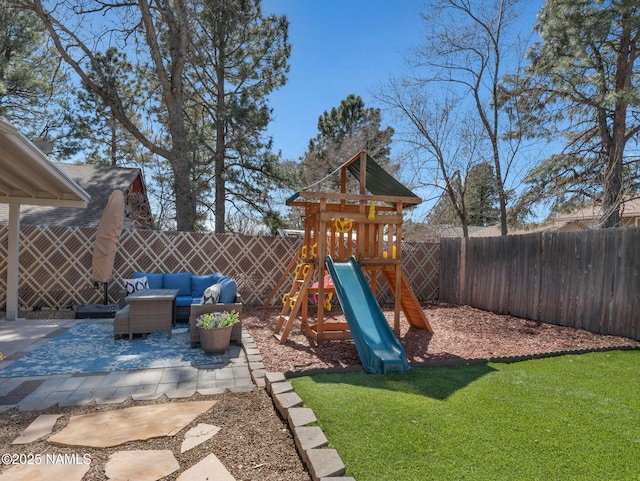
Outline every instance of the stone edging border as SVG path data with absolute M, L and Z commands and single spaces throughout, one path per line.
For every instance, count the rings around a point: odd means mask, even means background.
M 345 466 L 336 450 L 326 448 L 328 441 L 320 426 L 309 426 L 317 421 L 312 409 L 304 407 L 302 399 L 295 392 L 292 385 L 286 380 L 291 378 L 324 374 L 364 372 L 362 366 L 333 367 L 329 368 L 317 368 L 295 371 L 287 371 L 283 373 L 266 371 L 258 348 L 248 331 L 244 327 L 242 344 L 246 354 L 252 378 L 257 386 L 265 389 L 272 399 L 275 407 L 282 418 L 287 422 L 294 437 L 294 441 L 299 454 L 314 481 L 356 481 L 351 477 L 344 477 Z M 638 346 L 613 346 L 611 347 L 554 351 L 524 355 L 466 359 L 445 359 L 409 363 L 414 368 L 450 367 L 488 363 L 508 363 L 568 355 L 577 355 L 595 352 L 603 352 L 617 350 L 640 350 Z
M 288 424 L 293 436 L 297 451 L 314 481 L 356 481 L 351 477 L 344 477 L 345 466 L 336 450 L 326 448 L 328 441 L 321 427 L 308 425 L 317 421 L 316 416 L 310 408 L 303 407 L 303 401 L 294 391 L 290 382 L 286 381 L 285 374 L 266 372 L 259 350 L 253 339 L 247 330 L 243 327 L 242 340 L 242 346 L 246 354 L 252 379 L 257 386 L 265 389 L 272 399 L 275 407 L 280 415 Z

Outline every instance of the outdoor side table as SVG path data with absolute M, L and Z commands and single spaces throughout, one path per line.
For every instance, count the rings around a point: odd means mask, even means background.
M 155 332 L 167 332 L 169 340 L 172 335 L 172 327 L 175 322 L 176 300 L 179 289 L 143 289 L 127 296 L 124 301 L 129 302 L 130 309 L 129 314 L 129 338 L 132 339 L 133 334 L 140 333 L 145 334 Z

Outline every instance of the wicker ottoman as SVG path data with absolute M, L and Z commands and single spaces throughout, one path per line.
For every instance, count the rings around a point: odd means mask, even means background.
M 114 319 L 114 338 L 128 333 L 129 339 L 133 339 L 133 334 L 145 334 L 155 332 L 166 332 L 170 340 L 172 333 L 172 327 L 175 322 L 176 296 L 179 289 L 142 289 L 124 298 L 130 304 L 117 312 Z
M 115 313 L 114 320 L 114 340 L 120 339 L 122 335 L 129 335 L 129 318 L 130 306 L 126 305 L 125 307 L 119 310 Z

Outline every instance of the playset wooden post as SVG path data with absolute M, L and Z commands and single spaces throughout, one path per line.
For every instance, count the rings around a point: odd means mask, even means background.
M 296 276 L 290 290 L 283 298 L 283 309 L 277 321 L 274 334 L 280 343 L 285 343 L 296 318 L 300 312 L 302 332 L 317 342 L 336 339 L 347 339 L 351 337 L 347 323 L 325 322 L 325 310 L 330 309 L 334 289 L 325 269 L 325 258 L 330 255 L 336 262 L 346 262 L 350 257 L 354 256 L 364 271 L 368 271 L 372 292 L 376 292 L 377 273 L 381 271 L 395 297 L 393 329 L 397 337 L 400 333 L 400 310 L 402 310 L 412 326 L 433 332 L 402 270 L 402 223 L 403 205 L 417 205 L 422 201 L 409 191 L 410 196 L 367 194 L 367 168 L 373 168 L 373 162 L 365 152 L 360 152 L 341 167 L 341 193 L 313 192 L 300 192 L 286 203 L 290 206 L 305 208 L 305 227 L 304 240 L 295 269 Z M 347 170 L 357 171 L 359 183 L 359 194 L 347 194 Z M 308 316 L 309 294 L 317 300 L 317 314 L 315 323 L 310 323 Z

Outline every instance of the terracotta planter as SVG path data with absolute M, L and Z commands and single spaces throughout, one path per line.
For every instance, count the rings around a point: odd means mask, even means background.
M 207 329 L 197 327 L 201 346 L 206 355 L 219 355 L 224 354 L 228 347 L 229 347 L 231 334 L 233 327 L 233 325 L 224 327 Z

